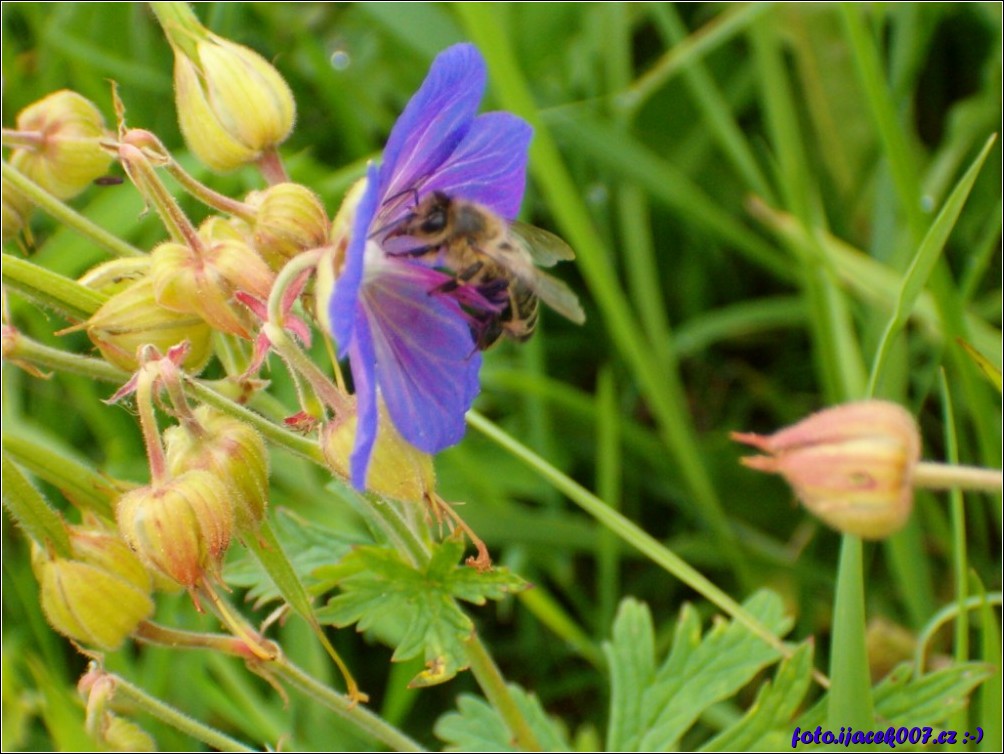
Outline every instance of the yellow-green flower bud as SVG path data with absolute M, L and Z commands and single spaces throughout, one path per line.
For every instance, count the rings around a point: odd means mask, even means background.
M 77 280 L 81 284 L 111 296 L 123 290 L 144 277 L 149 272 L 150 264 L 149 256 L 117 258 L 97 265 L 89 270 Z
M 203 30 L 203 34 L 189 46 L 194 52 L 190 57 L 180 46 L 174 46 L 175 59 L 174 78 L 179 124 L 187 145 L 200 160 L 215 170 L 227 171 L 256 160 L 266 151 L 283 142 L 292 130 L 295 119 L 295 104 L 291 90 L 273 66 L 253 50 Z
M 158 304 L 155 298 L 152 280 L 146 276 L 112 296 L 88 320 L 85 331 L 107 361 L 127 371 L 135 371 L 138 367 L 137 351 L 142 346 L 150 344 L 162 352 L 186 340 L 191 344 L 184 361 L 184 368 L 196 374 L 205 365 L 212 353 L 211 335 L 212 331 L 205 321 L 195 316 L 171 311 Z
M 264 516 L 268 494 L 268 457 L 266 448 L 259 434 L 247 424 L 205 405 L 199 405 L 193 413 L 202 431 L 196 433 L 183 424 L 169 428 L 164 433 L 168 470 L 175 476 L 191 469 L 203 469 L 210 472 L 224 483 L 232 495 L 236 528 L 239 534 L 254 533 Z
M 218 236 L 239 235 L 236 229 L 220 223 L 214 223 L 199 230 L 203 248 L 198 251 L 184 244 L 165 241 L 151 252 L 151 277 L 158 303 L 175 312 L 197 314 L 215 329 L 249 339 L 252 323 L 250 312 L 233 298 L 236 291 L 244 291 L 262 299 L 267 299 L 274 279 L 274 273 L 255 251 L 245 242 L 231 238 L 217 240 L 207 237 L 208 232 Z
M 157 748 L 155 741 L 145 730 L 136 723 L 121 717 L 112 713 L 108 713 L 103 732 L 103 742 L 113 751 L 144 752 L 156 752 Z
M 34 103 L 20 112 L 16 120 L 18 132 L 37 135 L 37 143 L 33 146 L 20 147 L 11 153 L 11 164 L 41 186 L 60 199 L 69 199 L 83 191 L 93 180 L 105 174 L 113 157 L 99 146 L 99 141 L 105 133 L 103 117 L 94 104 L 76 92 L 60 90 Z
M 51 557 L 36 547 L 33 552 L 32 566 L 40 585 L 41 605 L 48 621 L 58 632 L 87 646 L 110 651 L 118 648 L 124 639 L 134 631 L 139 622 L 149 617 L 153 611 L 150 575 L 125 543 L 115 535 L 97 530 L 74 528 L 69 531 L 73 555 L 70 559 Z
M 32 206 L 30 201 L 5 180 L 2 183 L 2 224 L 2 240 L 5 242 L 15 237 L 24 228 L 28 221 Z
M 130 491 L 120 498 L 116 512 L 116 519 L 124 539 L 149 568 L 188 588 L 194 587 L 205 577 L 218 578 L 220 564 L 230 541 L 234 520 L 233 507 L 227 489 L 210 471 L 191 470 L 160 484 L 147 486 Z
M 913 503 L 913 472 L 920 456 L 921 445 L 919 431 L 913 417 L 899 405 L 885 401 L 871 400 L 839 406 L 816 413 L 796 424 L 769 436 L 733 432 L 733 439 L 748 444 L 770 455 L 744 458 L 742 462 L 750 468 L 782 475 L 808 509 L 829 525 L 841 531 L 870 539 L 884 538 L 901 529 L 908 519 Z
M 246 197 L 245 202 L 257 210 L 253 233 L 254 244 L 256 249 L 274 270 L 278 270 L 293 257 L 303 251 L 320 247 L 327 243 L 330 227 L 329 221 L 320 199 L 311 191 L 302 185 L 291 183 L 281 183 L 262 191 L 256 191 Z
M 435 473 L 431 455 L 420 451 L 401 437 L 381 405 L 379 413 L 377 437 L 367 472 L 366 489 L 388 498 L 409 502 L 424 502 L 435 489 Z M 350 475 L 349 460 L 355 441 L 357 417 L 354 412 L 339 417 L 325 426 L 322 432 L 322 450 L 329 467 L 337 474 L 346 480 Z

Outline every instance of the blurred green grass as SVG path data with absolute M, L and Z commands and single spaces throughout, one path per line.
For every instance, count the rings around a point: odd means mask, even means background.
M 210 3 L 195 10 L 214 31 L 260 50 L 288 78 L 300 105 L 297 128 L 282 150 L 293 178 L 318 190 L 331 214 L 366 158 L 378 155 L 387 132 L 438 50 L 458 40 L 475 40 L 490 61 L 489 108 L 517 109 L 538 126 L 524 217 L 573 241 L 580 261 L 555 271 L 580 292 L 590 320 L 580 329 L 547 313 L 537 336 L 523 348 L 506 344 L 487 354 L 478 410 L 654 535 L 738 599 L 763 584 L 781 591 L 798 621 L 795 636 L 815 635 L 824 668 L 838 537 L 797 508 L 783 484 L 740 468 L 729 430 L 770 431 L 824 405 L 860 397 L 902 277 L 943 201 L 989 136 L 1001 130 L 1001 12 L 999 4 L 780 5 L 504 4 L 485 6 L 380 3 L 287 5 Z M 588 638 L 605 638 L 616 599 L 629 594 L 647 601 L 664 628 L 694 594 L 622 544 L 499 448 L 474 432 L 436 461 L 444 498 L 467 502 L 461 512 L 501 561 L 519 570 Z M 1001 399 L 956 344 L 956 337 L 992 349 L 984 355 L 1001 366 L 1001 147 L 997 142 L 927 283 L 935 327 L 913 321 L 893 344 L 878 395 L 905 403 L 921 418 L 927 458 L 943 458 L 946 434 L 938 382 L 942 369 L 951 388 L 959 457 L 965 463 L 1001 465 Z M 145 5 L 56 3 L 3 5 L 4 126 L 24 105 L 65 86 L 92 98 L 111 119 L 109 77 L 119 82 L 130 125 L 151 129 L 181 155 L 184 151 L 170 102 L 171 52 Z M 283 706 L 268 686 L 228 664 L 146 648 L 116 653 L 108 663 L 165 698 L 183 698 L 191 714 L 260 741 L 291 734 L 290 748 L 361 747 L 310 705 Z M 83 665 L 77 654 L 48 630 L 38 610 L 24 539 L 4 526 L 4 716 L 29 721 L 7 740 L 18 749 L 62 747 L 57 713 L 71 702 L 50 700 L 42 725 L 30 724 L 43 683 L 70 690 Z M 142 444 L 132 416 L 99 403 L 111 389 L 62 374 L 45 383 L 7 366 L 4 371 L 4 424 L 57 438 L 109 474 L 143 480 Z M 602 679 L 541 613 L 521 603 L 475 615 L 506 676 L 535 691 L 548 709 L 577 726 L 603 717 Z M 921 495 L 910 528 L 890 543 L 867 547 L 868 610 L 917 631 L 952 597 L 953 547 L 946 496 Z M 400 701 L 409 674 L 388 666 L 389 651 L 344 631 L 335 639 L 376 704 L 393 708 L 404 730 L 433 747 L 430 723 L 473 683 L 466 677 Z M 358 525 L 320 471 L 281 458 L 273 478 L 273 500 L 339 530 Z M 966 497 L 967 565 L 990 591 L 1000 590 L 1000 497 Z M 95 187 L 75 202 L 81 212 L 146 249 L 160 237 L 128 187 Z M 37 217 L 34 261 L 75 276 L 102 258 L 95 249 Z M 61 321 L 10 298 L 16 326 L 41 341 L 84 352 L 82 336 L 52 337 Z M 748 211 L 752 196 L 804 229 L 805 241 L 793 243 L 767 214 Z M 323 674 L 326 662 L 290 624 L 288 646 L 303 647 L 302 663 Z M 237 194 L 256 185 L 250 170 L 209 180 L 222 191 Z M 286 406 L 296 405 L 294 388 L 276 367 L 273 391 Z M 831 250 L 831 234 L 875 264 L 863 267 Z M 184 601 L 160 606 L 171 622 L 196 620 Z M 151 723 L 162 749 L 192 744 Z

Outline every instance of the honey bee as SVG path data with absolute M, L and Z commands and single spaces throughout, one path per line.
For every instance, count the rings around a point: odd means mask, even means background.
M 484 350 L 496 343 L 503 334 L 519 343 L 529 339 L 537 326 L 539 299 L 576 324 L 585 322 L 585 314 L 576 296 L 564 282 L 538 269 L 536 265 L 551 267 L 559 261 L 574 259 L 574 252 L 562 239 L 542 229 L 517 222 L 508 222 L 478 203 L 454 198 L 437 191 L 422 199 L 388 235 L 413 240 L 417 246 L 397 254 L 415 257 L 438 256 L 439 263 L 454 275 L 454 279 L 436 288 L 437 292 L 449 292 L 463 285 L 472 286 L 498 310 L 472 312 L 471 331 L 478 349 Z

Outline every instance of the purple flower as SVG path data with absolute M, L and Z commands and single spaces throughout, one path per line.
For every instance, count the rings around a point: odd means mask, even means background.
M 428 75 L 392 129 L 384 153 L 383 165 L 369 167 L 366 187 L 356 209 L 343 269 L 335 282 L 327 313 L 341 357 L 349 356 L 358 404 L 357 436 L 350 460 L 351 482 L 362 491 L 378 427 L 378 400 L 383 402 L 395 427 L 407 441 L 423 452 L 435 453 L 460 441 L 465 431 L 464 415 L 478 393 L 481 358 L 471 333 L 470 316 L 464 308 L 480 295 L 468 286 L 443 294 L 441 286 L 454 278 L 430 266 L 429 262 L 404 255 L 388 253 L 388 237 L 423 197 L 435 191 L 481 204 L 505 219 L 516 216 L 524 192 L 527 149 L 533 131 L 525 121 L 506 112 L 475 115 L 485 87 L 485 63 L 475 46 L 461 43 L 442 52 L 433 62 Z M 493 305 L 482 300 L 486 312 Z

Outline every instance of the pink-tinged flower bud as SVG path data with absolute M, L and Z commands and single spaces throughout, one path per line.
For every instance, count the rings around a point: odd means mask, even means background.
M 192 412 L 202 431 L 195 432 L 184 424 L 169 428 L 164 433 L 168 470 L 175 476 L 191 469 L 203 469 L 210 472 L 224 483 L 232 494 L 236 528 L 239 534 L 254 533 L 264 516 L 268 495 L 268 454 L 260 435 L 246 423 L 222 413 L 206 405 L 200 405 Z
M 256 52 L 201 29 L 199 38 L 187 46 L 189 54 L 179 45 L 173 45 L 175 56 L 174 78 L 179 124 L 187 145 L 200 160 L 214 170 L 227 171 L 256 160 L 266 151 L 282 143 L 292 130 L 295 119 L 295 104 L 291 90 L 276 69 Z
M 150 597 L 151 577 L 138 559 L 118 536 L 99 530 L 74 528 L 69 531 L 73 557 L 69 559 L 50 556 L 37 547 L 33 549 L 32 566 L 40 585 L 41 605 L 48 621 L 58 632 L 87 646 L 110 651 L 117 649 L 125 638 L 133 632 L 138 624 L 152 614 L 155 605 Z
M 397 500 L 414 502 L 423 501 L 435 490 L 435 473 L 431 455 L 421 452 L 402 438 L 381 406 L 379 418 L 376 443 L 367 472 L 366 489 L 385 497 Z M 357 416 L 353 413 L 341 416 L 326 425 L 322 432 L 322 450 L 329 467 L 344 480 L 350 477 L 349 459 L 355 443 Z
M 86 330 L 89 337 L 107 361 L 127 371 L 133 372 L 138 368 L 137 349 L 145 345 L 154 345 L 160 352 L 166 352 L 173 346 L 187 340 L 190 346 L 184 361 L 184 367 L 195 374 L 205 365 L 212 353 L 211 328 L 197 316 L 170 311 L 157 303 L 154 294 L 153 281 L 147 276 L 113 295 L 87 321 Z
M 228 490 L 210 471 L 191 470 L 158 485 L 150 485 L 133 490 L 120 497 L 116 512 L 118 525 L 124 539 L 149 568 L 188 588 L 196 586 L 204 577 L 217 578 L 223 556 L 229 544 L 234 522 L 233 508 Z
M 913 503 L 912 476 L 922 450 L 919 431 L 912 416 L 900 406 L 884 401 L 873 400 L 839 406 L 819 412 L 790 427 L 769 436 L 733 432 L 733 439 L 748 444 L 770 455 L 743 458 L 742 462 L 750 468 L 782 475 L 810 511 L 838 530 L 870 539 L 884 538 L 901 529 L 908 519 Z
M 245 198 L 245 202 L 256 209 L 256 215 L 253 234 L 255 248 L 274 270 L 278 270 L 290 259 L 303 251 L 320 247 L 327 243 L 330 227 L 326 213 L 320 199 L 311 191 L 302 185 L 291 183 L 281 183 L 262 191 L 254 192 Z
M 23 134 L 34 134 L 37 141 L 36 145 L 20 147 L 12 152 L 10 160 L 13 166 L 58 198 L 69 199 L 83 191 L 93 180 L 105 174 L 113 157 L 99 146 L 99 141 L 105 133 L 103 118 L 99 110 L 86 98 L 70 90 L 62 90 L 49 95 L 24 109 L 17 117 L 17 130 Z
M 215 329 L 249 339 L 253 322 L 250 312 L 233 298 L 236 291 L 244 291 L 262 299 L 267 299 L 274 279 L 274 272 L 246 242 L 225 236 L 240 235 L 237 230 L 225 224 L 213 223 L 200 229 L 201 250 L 180 243 L 164 242 L 151 252 L 151 276 L 157 301 L 162 306 L 175 312 L 196 314 Z M 216 240 L 210 234 L 224 238 Z

